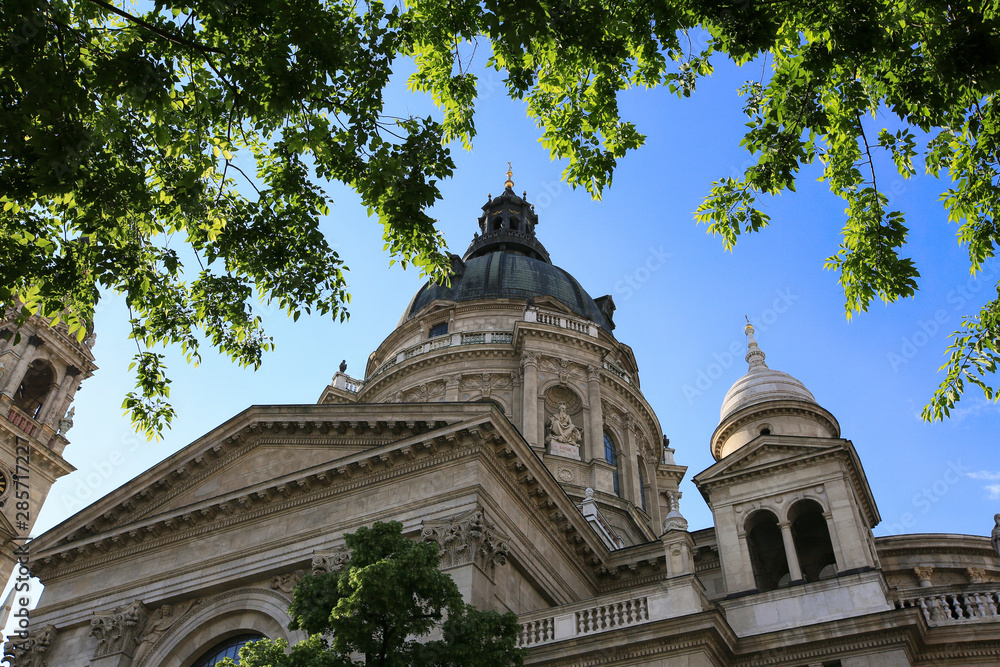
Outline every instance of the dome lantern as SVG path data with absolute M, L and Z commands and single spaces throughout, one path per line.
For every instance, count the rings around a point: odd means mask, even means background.
M 488 195 L 488 201 L 482 208 L 483 214 L 478 220 L 479 230 L 463 257 L 465 261 L 499 250 L 527 256 L 551 264 L 548 252 L 535 236 L 535 227 L 538 223 L 538 218 L 534 211 L 534 206 L 528 202 L 526 196 L 518 197 L 513 190 L 512 171 L 509 167 L 503 193 L 495 199 Z

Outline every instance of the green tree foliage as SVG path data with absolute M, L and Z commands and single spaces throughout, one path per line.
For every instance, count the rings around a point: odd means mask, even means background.
M 474 95 L 461 63 L 459 43 L 482 37 L 492 43 L 491 65 L 504 72 L 509 95 L 525 101 L 553 157 L 567 160 L 565 180 L 598 196 L 610 182 L 617 159 L 644 142 L 641 133 L 619 114 L 618 95 L 633 87 L 667 86 L 681 98 L 693 94 L 698 77 L 712 73 L 712 58 L 726 58 L 757 73 L 742 89 L 749 128 L 741 144 L 756 158 L 741 177 L 717 180 L 695 215 L 731 249 L 741 234 L 763 230 L 769 218 L 759 205 L 761 196 L 793 190 L 802 166 L 820 162 L 823 180 L 847 205 L 841 246 L 825 265 L 840 273 L 848 316 L 866 310 L 875 298 L 888 302 L 914 295 L 919 274 L 912 261 L 903 254 L 907 233 L 903 212 L 890 209 L 873 156 L 883 150 L 904 179 L 920 169 L 949 181 L 942 196 L 948 220 L 959 224 L 958 239 L 968 250 L 973 275 L 993 256 L 1000 236 L 1000 99 L 1000 19 L 997 2 L 952 3 L 944 0 L 682 0 L 667 2 L 562 0 L 546 1 L 416 0 L 413 11 L 418 72 L 410 82 L 415 89 L 430 91 L 443 107 L 446 136 L 471 141 Z M 923 412 L 928 421 L 947 416 L 968 382 L 981 388 L 989 400 L 997 397 L 988 381 L 1000 360 L 1000 283 L 996 297 L 967 317 L 952 339 L 946 377 Z M 894 117 L 893 129 L 877 126 L 882 111 Z
M 414 542 L 403 536 L 400 522 L 376 523 L 344 537 L 352 553 L 348 565 L 340 572 L 306 576 L 293 591 L 294 600 L 289 610 L 293 619 L 290 628 L 306 631 L 311 637 L 295 646 L 286 654 L 287 645 L 283 640 L 254 642 L 241 650 L 239 667 L 347 667 L 359 664 L 382 667 L 515 667 L 522 664 L 521 651 L 515 647 L 519 628 L 516 614 L 479 610 L 464 604 L 452 578 L 438 569 L 438 548 L 435 544 Z M 420 642 L 435 628 L 440 628 L 442 639 Z M 352 656 L 363 656 L 363 662 L 357 663 Z
M 343 317 L 347 297 L 341 261 L 317 228 L 329 202 L 320 185 L 329 179 L 350 185 L 384 226 L 387 250 L 438 279 L 446 274 L 443 242 L 424 210 L 439 197 L 435 182 L 452 174 L 449 142 L 472 144 L 477 84 L 470 59 L 477 53 L 504 75 L 508 96 L 524 101 L 552 156 L 566 161 L 565 180 L 597 197 L 610 185 L 618 159 L 645 141 L 638 128 L 620 115 L 618 97 L 630 88 L 666 86 L 681 98 L 693 95 L 698 78 L 712 73 L 712 59 L 727 58 L 754 73 L 742 90 L 749 127 L 741 144 L 756 157 L 743 175 L 714 182 L 696 216 L 731 249 L 741 234 L 759 231 L 769 223 L 759 198 L 794 189 L 802 167 L 819 162 L 825 182 L 847 203 L 842 243 L 826 264 L 840 273 L 848 316 L 866 310 L 875 298 L 888 302 L 915 294 L 919 272 L 904 252 L 907 230 L 904 212 L 891 210 L 876 167 L 883 152 L 904 179 L 921 169 L 947 180 L 941 200 L 976 273 L 992 258 L 998 238 L 1000 29 L 997 2 L 956 4 L 942 0 L 672 0 L 668 2 L 581 0 L 412 0 L 405 7 L 343 0 L 155 0 L 126 11 L 104 0 L 6 0 L 0 8 L 4 40 L 0 58 L 0 263 L 0 301 L 62 318 L 81 333 L 102 291 L 122 293 L 132 312 L 138 386 L 125 402 L 137 424 L 152 434 L 169 422 L 168 383 L 156 344 L 176 343 L 195 361 L 203 338 L 241 364 L 256 366 L 271 344 L 252 305 L 256 298 L 276 302 L 293 316 L 312 311 Z M 923 413 L 928 420 L 946 417 L 969 382 L 996 398 L 989 381 L 998 364 L 1000 290 L 954 334 L 945 380 Z M 398 56 L 413 57 L 417 67 L 409 86 L 432 96 L 443 112 L 441 120 L 391 117 L 384 110 L 383 90 Z M 893 115 L 893 127 L 880 127 L 878 113 Z
M 169 384 L 157 345 L 176 344 L 195 363 L 206 341 L 241 365 L 257 367 L 271 345 L 254 302 L 275 303 L 295 318 L 312 311 L 343 319 L 348 298 L 342 261 L 318 228 L 330 202 L 320 185 L 329 179 L 350 185 L 384 226 L 386 247 L 398 258 L 439 277 L 447 263 L 442 240 L 425 211 L 439 196 L 434 180 L 449 176 L 454 168 L 439 124 L 431 119 L 385 117 L 382 94 L 397 55 L 408 50 L 410 29 L 403 12 L 374 1 L 359 10 L 354 2 L 237 0 L 143 1 L 129 13 L 105 0 L 4 0 L 0 10 L 0 304 L 66 321 L 82 340 L 102 292 L 122 295 L 132 315 L 137 387 L 124 402 L 137 426 L 154 436 L 170 423 Z

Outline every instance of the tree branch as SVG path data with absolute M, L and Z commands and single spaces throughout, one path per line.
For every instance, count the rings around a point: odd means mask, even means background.
M 88 0 L 92 3 L 99 6 L 140 27 L 153 33 L 162 39 L 178 45 L 193 48 L 203 53 L 214 53 L 221 54 L 225 53 L 223 50 L 205 46 L 172 34 L 122 10 L 109 3 L 102 0 Z

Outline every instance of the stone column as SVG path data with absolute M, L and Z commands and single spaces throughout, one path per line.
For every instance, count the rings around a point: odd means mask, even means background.
M 782 536 L 787 562 L 789 569 L 790 582 L 799 582 L 803 580 L 791 532 L 790 523 L 784 522 L 779 525 Z
M 79 370 L 72 366 L 67 369 L 61 382 L 58 387 L 50 391 L 39 413 L 38 421 L 43 423 L 47 421 L 51 415 L 55 407 L 59 406 L 63 403 L 63 399 L 67 396 L 74 380 L 80 374 Z M 62 417 L 62 414 L 56 414 L 57 419 Z
M 457 402 L 459 399 L 459 389 L 460 379 L 461 375 L 455 375 L 447 376 L 445 379 L 445 402 Z
M 589 420 L 585 442 L 584 462 L 588 462 L 595 459 L 603 460 L 603 412 L 600 387 L 601 371 L 599 367 L 591 365 L 587 368 L 589 415 Z
M 530 446 L 538 447 L 538 433 L 539 429 L 538 420 L 538 406 L 537 353 L 526 351 L 522 354 L 521 361 L 524 375 L 523 384 L 523 407 L 522 434 Z
M 638 464 L 637 460 L 638 448 L 634 431 L 636 427 L 635 421 L 630 414 L 625 414 L 623 421 L 623 440 L 619 463 L 619 469 L 624 475 L 624 482 L 623 497 L 641 507 L 637 490 L 639 486 L 638 477 Z
M 2 392 L 9 397 L 13 398 L 21 382 L 26 371 L 27 367 L 31 360 L 31 357 L 25 350 L 12 371 L 10 372 L 6 386 Z

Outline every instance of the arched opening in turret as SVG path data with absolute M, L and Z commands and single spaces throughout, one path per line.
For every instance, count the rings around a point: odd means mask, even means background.
M 14 397 L 14 402 L 16 406 L 33 418 L 37 418 L 48 395 L 55 385 L 55 376 L 52 366 L 48 361 L 36 359 L 29 365 L 17 390 Z
M 806 582 L 813 582 L 836 576 L 836 561 L 829 530 L 822 506 L 816 500 L 806 499 L 798 502 L 789 509 L 789 517 L 792 536 L 803 577 Z
M 777 517 L 770 511 L 760 510 L 750 516 L 745 525 L 746 535 L 755 582 L 757 590 L 761 592 L 773 590 L 786 585 L 789 579 L 789 569 Z

